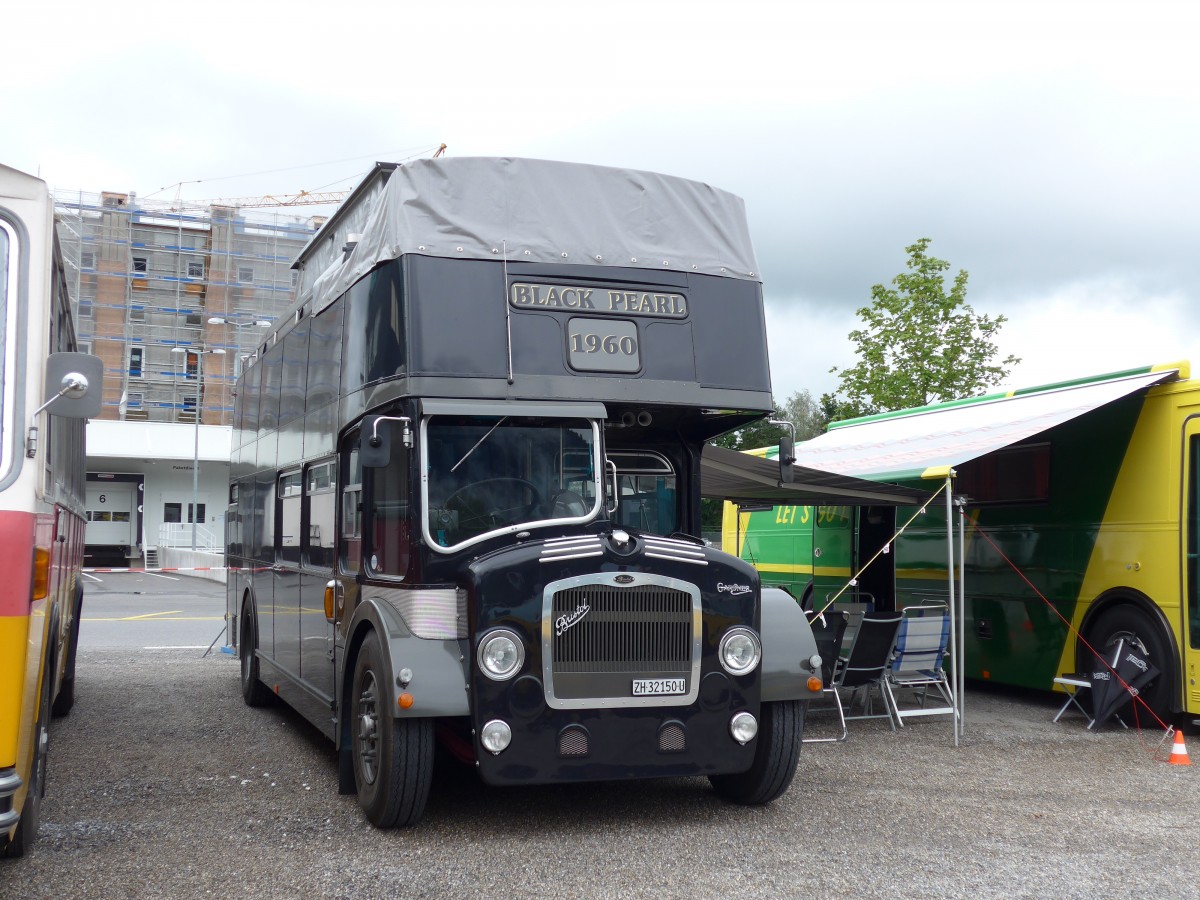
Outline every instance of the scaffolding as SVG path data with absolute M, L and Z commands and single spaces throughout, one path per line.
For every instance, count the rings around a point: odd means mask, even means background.
M 234 206 L 183 207 L 164 201 L 139 200 L 134 194 L 55 191 L 58 224 L 80 343 L 104 361 L 102 419 L 195 423 L 230 426 L 234 384 L 245 360 L 254 352 L 267 329 L 294 302 L 295 276 L 289 265 L 323 222 L 322 217 L 266 212 L 246 213 Z

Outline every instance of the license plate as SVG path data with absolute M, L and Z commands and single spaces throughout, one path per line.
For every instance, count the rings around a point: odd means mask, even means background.
M 634 696 L 669 695 L 686 694 L 686 680 L 682 678 L 670 678 L 668 679 L 635 679 L 632 683 L 632 692 Z

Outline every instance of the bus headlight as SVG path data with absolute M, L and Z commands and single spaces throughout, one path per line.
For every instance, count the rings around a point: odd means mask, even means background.
M 761 644 L 759 638 L 751 629 L 743 627 L 735 627 L 728 630 L 721 639 L 719 647 L 720 662 L 727 672 L 736 676 L 747 674 L 757 666 L 761 659 Z
M 513 632 L 506 630 L 497 630 L 487 634 L 480 642 L 477 655 L 480 668 L 487 677 L 497 681 L 504 681 L 514 676 L 522 667 L 524 660 L 524 651 L 521 639 Z
M 483 727 L 480 734 L 481 742 L 485 749 L 494 754 L 498 754 L 507 748 L 511 742 L 512 734 L 510 726 L 506 722 L 497 719 L 488 721 Z
M 730 721 L 730 734 L 740 744 L 745 745 L 756 737 L 758 729 L 758 722 L 751 713 L 744 711 L 735 714 Z

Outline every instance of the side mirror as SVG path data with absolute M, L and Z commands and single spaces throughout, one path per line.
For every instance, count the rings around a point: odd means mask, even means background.
M 98 356 L 74 352 L 51 353 L 47 358 L 44 403 L 33 415 L 48 409 L 51 414 L 68 418 L 95 418 L 100 414 L 102 403 L 103 362 Z
M 407 417 L 380 415 L 364 416 L 361 430 L 360 449 L 360 461 L 365 468 L 380 468 L 388 466 L 391 460 L 390 437 L 390 422 L 397 422 L 402 424 L 401 438 L 405 447 L 409 448 L 413 447 L 413 433 L 411 429 L 411 420 Z
M 367 416 L 363 421 L 360 443 L 360 461 L 364 468 L 380 468 L 385 467 L 389 464 L 391 456 L 390 445 L 390 429 L 387 416 Z
M 780 438 L 778 457 L 780 469 L 780 480 L 784 483 L 791 483 L 794 479 L 794 464 L 796 460 L 794 453 L 794 440 L 789 434 Z

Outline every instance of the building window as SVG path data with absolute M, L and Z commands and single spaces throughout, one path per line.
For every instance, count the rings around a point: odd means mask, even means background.
M 143 403 L 143 392 L 127 392 L 126 397 L 126 404 L 127 408 L 141 408 Z
M 187 326 L 201 326 L 201 316 L 197 313 L 193 314 L 187 314 L 185 320 Z
M 182 503 L 165 503 L 163 510 L 163 523 L 182 523 Z
M 147 257 L 141 256 L 134 256 L 132 259 L 132 272 L 136 275 L 146 275 L 148 271 L 148 264 Z
M 239 283 L 248 284 L 253 283 L 254 277 L 254 271 L 252 267 L 244 266 L 239 266 L 237 272 L 237 280 Z
M 80 262 L 81 269 L 94 269 L 96 263 L 94 251 L 81 251 Z
M 141 378 L 143 374 L 143 348 L 135 346 L 129 348 L 129 356 L 128 373 L 130 377 Z
M 129 306 L 128 317 L 131 322 L 144 322 L 146 317 L 144 306 Z
M 204 264 L 200 261 L 189 261 L 187 264 L 187 277 L 190 278 L 202 279 L 204 276 Z
M 198 511 L 198 516 L 197 523 L 202 523 L 206 521 L 206 504 L 200 503 L 195 506 Z M 187 520 L 189 524 L 193 522 L 192 514 L 193 506 L 190 502 L 187 506 L 188 516 Z
M 185 355 L 185 378 L 196 378 L 198 373 L 199 353 L 192 351 L 187 351 Z
M 81 300 L 79 304 L 79 317 L 82 319 L 94 319 L 94 305 L 90 302 Z

